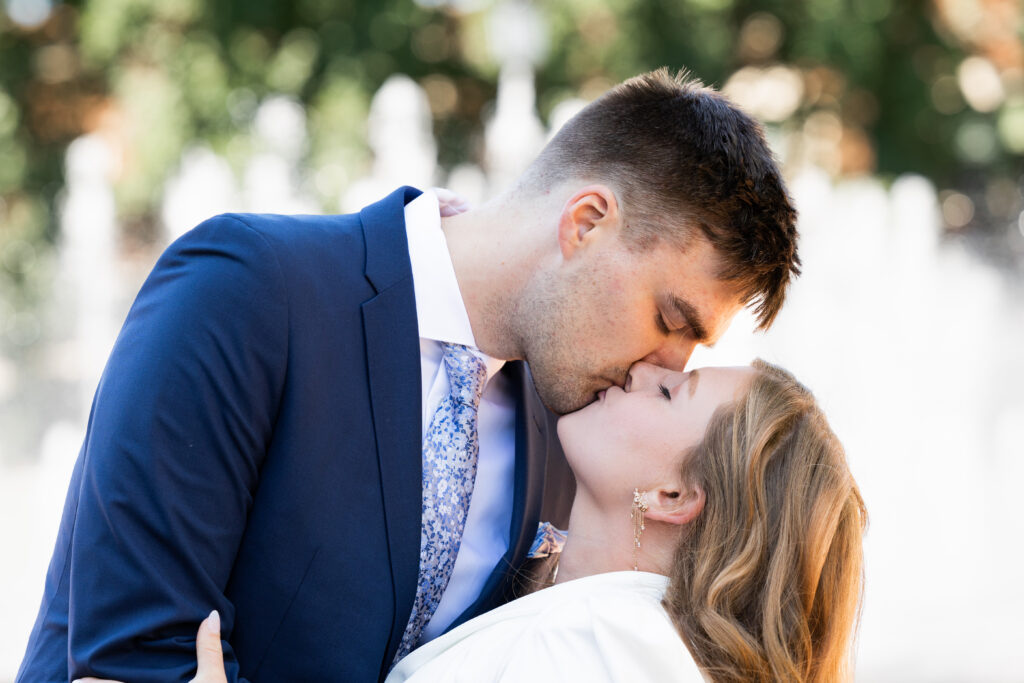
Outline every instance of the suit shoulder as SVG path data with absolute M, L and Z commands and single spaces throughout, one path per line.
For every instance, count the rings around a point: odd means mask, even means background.
M 354 268 L 365 261 L 365 240 L 359 214 L 329 215 L 301 215 L 225 213 L 206 220 L 188 233 L 202 233 L 218 241 L 258 241 L 267 247 L 286 271 L 293 267 L 301 269 L 348 263 Z
M 249 213 L 225 213 L 210 218 L 201 225 L 211 224 L 217 227 L 232 223 L 242 225 L 261 235 L 269 241 L 276 242 L 298 242 L 306 240 L 314 240 L 356 238 L 362 240 L 361 224 L 358 214 L 318 215 L 259 214 Z

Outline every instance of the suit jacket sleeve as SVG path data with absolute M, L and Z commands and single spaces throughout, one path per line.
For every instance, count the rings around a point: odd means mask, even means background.
M 229 642 L 234 614 L 225 592 L 272 431 L 285 375 L 288 346 L 288 301 L 282 269 L 264 237 L 237 217 L 222 216 L 207 221 L 169 247 L 142 288 L 117 341 L 97 391 L 86 439 L 69 495 L 74 522 L 63 580 L 69 582 L 69 678 L 91 675 L 134 682 L 188 680 L 195 671 L 194 639 L 198 624 L 214 607 L 221 612 L 228 680 L 238 680 L 238 666 Z

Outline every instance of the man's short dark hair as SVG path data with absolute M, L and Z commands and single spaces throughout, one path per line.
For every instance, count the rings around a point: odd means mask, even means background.
M 617 189 L 627 227 L 624 233 L 631 247 L 646 248 L 663 237 L 684 248 L 696 228 L 710 241 L 723 261 L 718 277 L 735 284 L 745 305 L 752 305 L 761 330 L 769 327 L 781 308 L 791 277 L 800 273 L 797 249 L 796 213 L 760 125 L 719 93 L 680 72 L 673 76 L 664 68 L 626 80 L 587 106 L 556 134 L 523 177 L 529 187 L 548 186 L 569 177 L 608 183 Z

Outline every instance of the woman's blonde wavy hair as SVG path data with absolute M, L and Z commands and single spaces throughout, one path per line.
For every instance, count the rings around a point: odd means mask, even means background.
M 866 508 L 845 460 L 844 451 L 810 392 L 787 372 L 762 361 L 754 361 L 756 374 L 744 397 L 719 409 L 709 424 L 702 442 L 683 461 L 684 480 L 703 488 L 707 497 L 703 511 L 683 533 L 664 602 L 701 669 L 715 682 L 832 682 L 852 679 L 851 649 L 859 613 L 863 581 L 862 537 L 866 524 Z

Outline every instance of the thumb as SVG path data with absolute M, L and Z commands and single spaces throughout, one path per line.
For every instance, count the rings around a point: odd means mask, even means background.
M 226 676 L 223 660 L 223 654 L 220 633 L 220 617 L 217 611 L 213 610 L 210 614 L 201 624 L 197 634 L 196 644 L 197 664 L 196 678 L 192 679 L 194 683 L 226 683 Z

